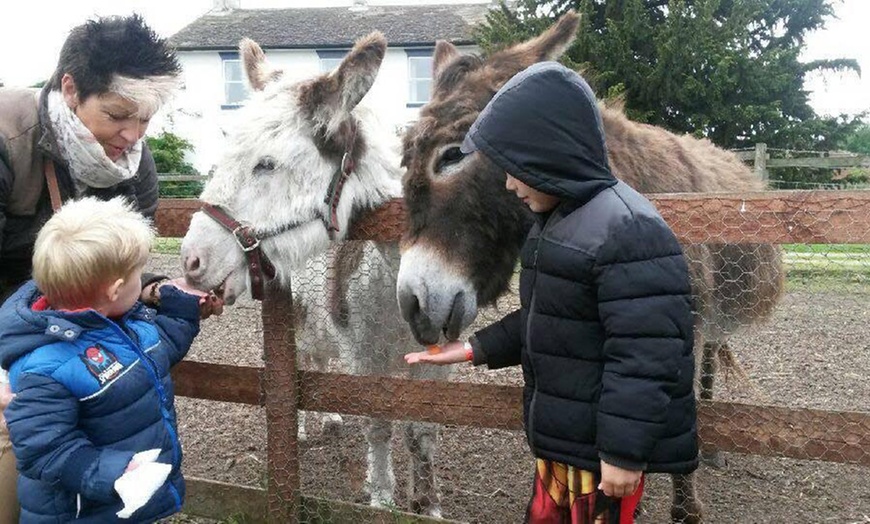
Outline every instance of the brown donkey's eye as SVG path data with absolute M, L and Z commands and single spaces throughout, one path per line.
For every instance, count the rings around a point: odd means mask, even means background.
M 461 161 L 466 156 L 461 151 L 459 147 L 450 147 L 442 153 L 436 164 L 435 171 L 436 173 L 440 173 L 444 168 L 457 163 Z

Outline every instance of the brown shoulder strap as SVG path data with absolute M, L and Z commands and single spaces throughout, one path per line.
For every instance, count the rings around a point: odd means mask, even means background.
M 56 174 L 53 159 L 46 157 L 44 161 L 44 173 L 50 197 L 52 208 L 55 212 L 61 207 L 62 201 Z

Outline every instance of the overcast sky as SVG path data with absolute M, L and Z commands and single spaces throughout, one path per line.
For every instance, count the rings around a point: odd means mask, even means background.
M 213 0 L 27 0 L 21 1 L 7 0 L 0 15 L 0 79 L 8 85 L 30 85 L 49 76 L 54 68 L 60 48 L 69 30 L 90 17 L 100 15 L 140 13 L 160 35 L 169 36 L 212 8 Z M 837 18 L 829 21 L 826 29 L 810 35 L 803 59 L 834 58 L 857 58 L 865 74 L 862 79 L 853 74 L 829 74 L 824 77 L 817 75 L 808 80 L 806 87 L 812 91 L 811 104 L 821 114 L 855 113 L 870 109 L 870 38 L 867 34 L 870 27 L 870 0 L 835 0 Z M 352 0 L 241 0 L 242 7 L 289 7 L 350 5 Z M 452 3 L 470 3 L 476 0 L 369 0 L 370 4 Z

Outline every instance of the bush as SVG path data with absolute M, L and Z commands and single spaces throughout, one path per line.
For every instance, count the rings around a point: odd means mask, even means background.
M 187 175 L 195 175 L 199 174 L 191 164 L 185 161 L 185 153 L 194 151 L 193 145 L 188 141 L 166 130 L 153 137 L 147 137 L 146 141 L 153 155 L 159 178 L 160 174 Z M 203 183 L 198 181 L 184 182 L 160 182 L 159 191 L 160 197 L 169 198 L 197 198 L 203 189 Z

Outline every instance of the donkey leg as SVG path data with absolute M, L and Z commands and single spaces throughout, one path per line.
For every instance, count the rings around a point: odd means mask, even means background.
M 434 456 L 437 444 L 439 425 L 430 423 L 412 422 L 405 425 L 405 443 L 410 453 L 412 461 L 408 491 L 411 510 L 415 513 L 437 518 L 441 518 L 442 514 L 439 492 L 436 485 L 434 467 Z
M 703 354 L 701 368 L 699 398 L 704 401 L 712 400 L 713 394 L 715 375 L 717 371 L 718 355 L 720 351 L 727 351 L 727 343 L 717 341 L 711 342 L 705 341 L 703 345 Z M 726 462 L 723 454 L 717 450 L 711 450 L 707 451 L 701 450 L 701 460 L 710 467 L 720 469 L 726 467 Z
M 307 411 L 301 410 L 298 411 L 297 420 L 298 427 L 297 432 L 297 438 L 298 442 L 302 443 L 307 441 L 306 422 Z
M 700 398 L 703 400 L 711 400 L 713 396 L 714 379 L 716 370 L 717 354 L 720 343 L 716 342 L 704 342 L 703 347 L 703 353 L 700 380 Z
M 380 507 L 394 506 L 395 477 L 393 472 L 390 441 L 392 430 L 392 423 L 388 420 L 369 418 L 366 439 L 368 444 L 367 467 L 366 490 L 370 498 L 370 505 Z
M 703 507 L 697 495 L 695 488 L 695 473 L 688 474 L 676 474 L 672 475 L 673 488 L 673 496 L 671 514 L 672 523 L 687 524 L 699 524 L 703 522 Z

